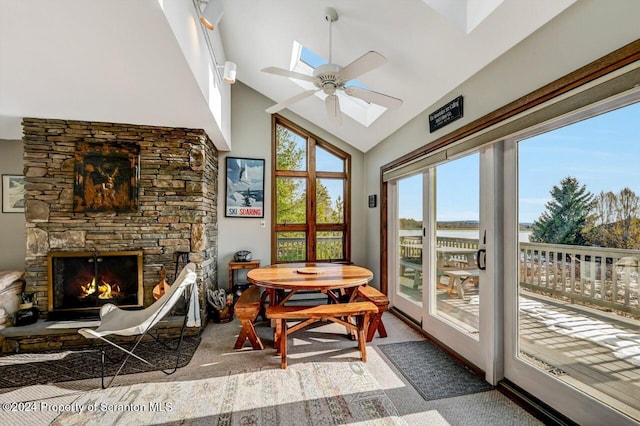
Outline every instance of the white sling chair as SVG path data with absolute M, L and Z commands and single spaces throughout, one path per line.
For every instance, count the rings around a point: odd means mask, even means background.
M 101 385 L 104 390 L 105 342 L 121 350 L 126 353 L 119 368 L 106 387 L 110 386 L 113 381 L 122 370 L 129 358 L 133 357 L 155 368 L 155 365 L 135 354 L 134 352 L 145 335 L 163 318 L 171 311 L 179 300 L 184 297 L 186 302 L 185 306 L 189 313 L 185 315 L 176 352 L 176 364 L 172 371 L 160 370 L 168 375 L 173 373 L 177 370 L 181 351 L 184 334 L 187 323 L 188 314 L 199 314 L 197 304 L 194 306 L 193 300 L 197 301 L 196 273 L 194 263 L 189 263 L 182 270 L 169 290 L 149 307 L 141 310 L 123 310 L 112 304 L 105 304 L 100 311 L 101 324 L 95 329 L 84 328 L 77 331 L 84 337 L 90 339 L 101 339 Z M 127 349 L 106 338 L 111 335 L 124 336 L 137 336 L 133 342 L 131 348 Z M 199 319 L 194 322 L 198 325 Z M 157 339 L 155 335 L 149 335 Z

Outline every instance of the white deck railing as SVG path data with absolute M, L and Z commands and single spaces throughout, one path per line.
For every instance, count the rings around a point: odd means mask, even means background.
M 555 297 L 572 302 L 580 302 L 614 310 L 640 315 L 639 302 L 639 281 L 638 260 L 640 256 L 640 250 L 631 250 L 533 243 L 520 243 L 520 260 L 519 277 L 520 285 L 526 288 L 548 293 Z
M 577 302 L 596 307 L 629 313 L 640 318 L 640 273 L 639 269 L 640 259 L 640 250 L 631 250 L 522 242 L 519 246 L 519 285 L 529 290 L 545 293 L 555 298 L 573 303 Z M 421 264 L 422 252 L 422 238 L 413 236 L 401 238 L 399 252 L 403 261 L 411 261 Z M 438 237 L 436 245 L 441 248 L 478 249 L 478 239 L 450 238 Z

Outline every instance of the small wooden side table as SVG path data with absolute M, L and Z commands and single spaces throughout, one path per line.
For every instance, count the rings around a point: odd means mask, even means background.
M 235 277 L 234 271 L 246 269 L 255 269 L 260 267 L 260 260 L 252 260 L 250 261 L 230 261 L 228 265 L 229 273 L 229 291 L 233 293 L 233 287 L 235 283 L 234 275 Z

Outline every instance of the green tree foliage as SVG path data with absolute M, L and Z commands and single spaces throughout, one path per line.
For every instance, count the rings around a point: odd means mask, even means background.
M 640 248 L 640 225 L 638 217 L 640 210 L 640 197 L 628 188 L 624 188 L 617 195 L 612 192 L 602 192 L 595 198 L 592 211 L 592 219 L 587 234 L 589 242 L 594 245 L 613 248 L 636 249 Z
M 338 196 L 336 200 L 336 205 L 334 209 L 332 210 L 331 215 L 331 223 L 344 223 L 344 201 L 342 197 Z
M 280 224 L 298 224 L 306 222 L 307 185 L 306 178 L 298 177 L 279 177 L 276 181 L 276 203 L 277 208 L 276 221 Z M 278 170 L 294 170 L 299 171 L 306 170 L 306 143 L 299 136 L 283 126 L 276 126 L 276 164 Z M 328 189 L 318 180 L 316 184 L 317 223 L 343 223 L 343 201 L 341 197 L 336 200 L 335 208 Z
M 330 196 L 326 187 L 318 180 L 316 190 L 316 219 L 317 223 L 332 223 L 331 214 L 333 209 L 331 196 Z
M 552 200 L 546 203 L 546 211 L 532 224 L 532 232 L 529 239 L 533 242 L 541 242 L 553 244 L 586 245 L 587 240 L 584 234 L 585 227 L 589 222 L 589 215 L 593 201 L 593 195 L 587 191 L 585 186 L 580 184 L 576 178 L 570 176 L 560 181 L 560 187 L 554 186 L 550 192 Z
M 277 194 L 276 203 L 277 208 L 276 217 L 277 224 L 298 224 L 306 222 L 306 185 L 304 180 L 299 178 L 278 177 L 276 181 L 276 190 Z
M 410 218 L 400 218 L 399 221 L 400 229 L 405 230 L 422 229 L 422 221 L 418 221 L 414 219 Z
M 276 147 L 276 165 L 278 170 L 305 170 L 306 168 L 304 163 L 306 159 L 306 147 L 300 139 L 300 137 L 288 129 L 282 126 L 276 126 L 276 133 L 277 142 Z
M 276 181 L 276 221 L 280 224 L 285 224 L 306 223 L 306 184 L 305 179 L 289 177 L 279 177 Z M 277 126 L 276 131 L 277 144 L 276 145 L 276 166 L 278 170 L 305 170 L 306 146 L 302 145 L 296 139 L 297 135 L 286 128 L 281 126 Z

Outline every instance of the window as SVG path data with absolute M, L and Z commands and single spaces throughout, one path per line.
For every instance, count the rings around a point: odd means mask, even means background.
M 350 155 L 344 152 L 276 115 L 273 122 L 273 191 L 272 216 L 274 220 L 272 244 L 272 258 L 277 263 L 303 261 L 349 261 L 350 184 Z

